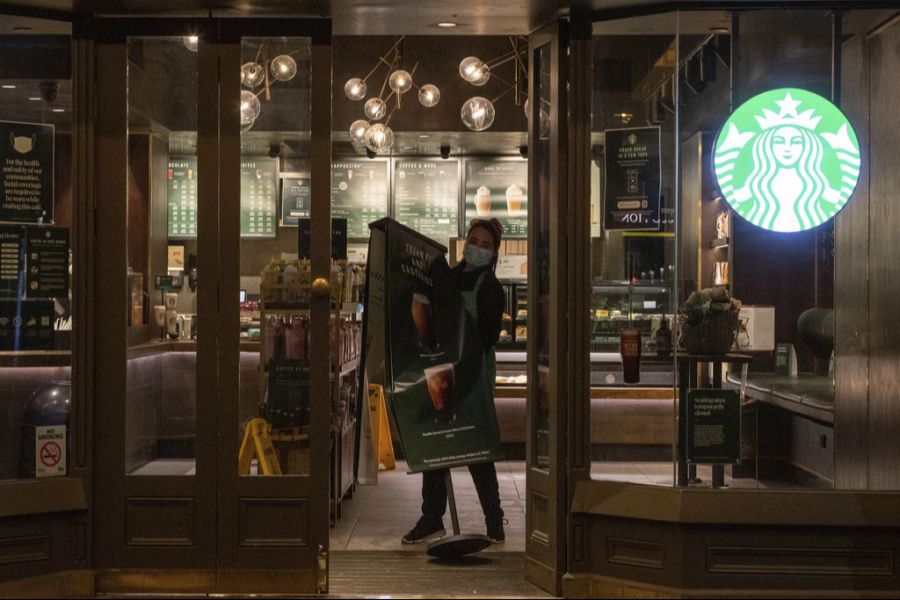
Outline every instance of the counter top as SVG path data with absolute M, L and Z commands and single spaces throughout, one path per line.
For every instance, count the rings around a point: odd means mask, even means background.
M 47 367 L 70 366 L 71 360 L 71 351 L 67 350 L 31 350 L 27 351 L 0 351 L 0 367 Z

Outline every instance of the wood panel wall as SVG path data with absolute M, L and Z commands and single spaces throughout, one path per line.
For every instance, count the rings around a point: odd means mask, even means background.
M 845 43 L 843 65 L 843 106 L 857 130 L 862 146 L 863 166 L 859 187 L 847 207 L 839 214 L 836 227 L 836 278 L 839 283 L 835 293 L 836 335 L 836 442 L 836 487 L 877 490 L 900 490 L 900 471 L 895 460 L 900 453 L 900 412 L 897 405 L 900 394 L 900 325 L 897 318 L 897 292 L 900 288 L 900 266 L 898 262 L 900 219 L 897 198 L 900 182 L 896 153 L 900 143 L 900 99 L 897 94 L 896 74 L 900 68 L 900 19 L 867 36 Z

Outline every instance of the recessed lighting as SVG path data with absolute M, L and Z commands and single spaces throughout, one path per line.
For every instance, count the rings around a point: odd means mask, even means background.
M 719 34 L 726 34 L 730 33 L 730 31 L 728 27 L 713 27 L 709 29 L 711 32 Z
M 56 108 L 52 109 L 52 112 L 57 113 L 61 113 L 65 112 L 65 109 L 61 108 Z
M 2 87 L 4 89 L 16 89 L 16 85 L 7 84 L 3 84 Z
M 430 138 L 430 135 L 428 134 L 422 134 L 418 136 L 421 139 L 426 139 Z
M 29 97 L 28 100 L 31 101 L 40 101 L 43 99 L 40 97 Z
M 453 22 L 438 22 L 436 27 L 445 28 L 453 28 L 457 26 L 457 23 Z

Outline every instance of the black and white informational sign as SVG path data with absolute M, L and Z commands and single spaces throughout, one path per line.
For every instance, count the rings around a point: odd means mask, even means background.
M 32 223 L 46 223 L 53 221 L 54 183 L 54 125 L 0 121 L 0 221 L 10 221 Z
M 660 230 L 661 158 L 661 129 L 656 127 L 605 130 L 605 161 L 604 228 L 608 230 Z

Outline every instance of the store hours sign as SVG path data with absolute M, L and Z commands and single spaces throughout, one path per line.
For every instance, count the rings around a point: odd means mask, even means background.
M 714 165 L 717 181 L 724 197 L 737 213 L 757 226 L 777 232 L 796 232 L 813 228 L 834 217 L 850 198 L 859 179 L 861 160 L 858 139 L 846 116 L 831 102 L 815 93 L 795 88 L 781 88 L 759 94 L 738 107 L 724 125 L 717 139 L 714 154 Z

